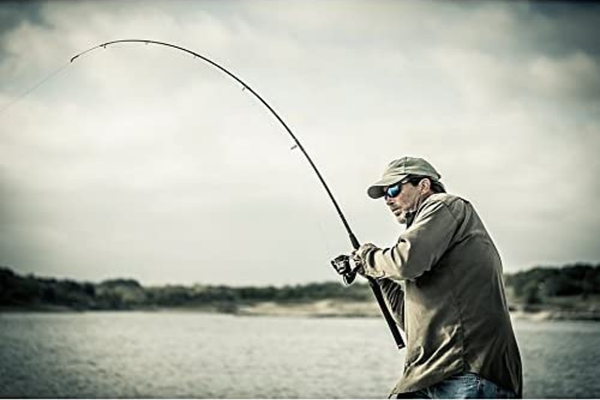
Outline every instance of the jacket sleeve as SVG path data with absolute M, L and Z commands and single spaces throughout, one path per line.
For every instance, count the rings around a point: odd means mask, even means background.
M 412 224 L 406 231 L 402 233 L 397 244 L 391 248 L 381 249 L 376 248 L 366 254 L 364 269 L 366 274 L 375 278 L 389 278 L 395 280 L 414 280 L 432 268 L 448 248 L 457 226 L 457 221 L 445 204 L 440 201 L 433 201 L 423 206 Z
M 396 323 L 403 331 L 405 330 L 404 323 L 404 292 L 400 283 L 389 279 L 380 279 L 378 282 L 387 304 Z

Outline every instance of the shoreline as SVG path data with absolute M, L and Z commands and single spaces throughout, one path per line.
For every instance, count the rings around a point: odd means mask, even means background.
M 85 309 L 62 306 L 39 305 L 34 307 L 4 306 L 0 308 L 0 313 L 35 312 L 50 313 L 85 312 L 183 312 L 213 314 L 227 314 L 235 316 L 255 316 L 321 318 L 379 318 L 381 313 L 376 303 L 371 301 L 361 302 L 357 301 L 352 302 L 329 300 L 318 300 L 320 301 L 282 303 L 271 301 L 258 302 L 250 304 L 219 304 L 173 307 L 134 307 L 126 309 Z M 595 308 L 583 310 L 563 309 L 557 309 L 556 307 L 539 305 L 534 309 L 520 305 L 511 308 L 510 314 L 513 319 L 523 319 L 533 321 L 589 321 L 600 322 L 600 310 Z

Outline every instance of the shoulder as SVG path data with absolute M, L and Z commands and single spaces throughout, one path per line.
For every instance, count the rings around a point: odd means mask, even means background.
M 444 193 L 437 193 L 430 196 L 423 202 L 419 208 L 419 213 L 423 211 L 429 210 L 433 210 L 446 209 L 455 216 L 456 216 L 465 210 L 465 208 L 470 207 L 470 203 L 465 199 L 461 197 L 452 194 Z
M 444 193 L 435 193 L 430 196 L 424 201 L 422 205 L 424 206 L 436 204 L 442 204 L 448 206 L 454 205 L 456 203 L 468 203 L 468 201 L 458 196 L 452 194 Z

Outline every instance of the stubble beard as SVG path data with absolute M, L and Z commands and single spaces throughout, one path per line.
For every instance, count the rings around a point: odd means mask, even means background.
M 399 224 L 406 225 L 407 223 L 407 211 L 402 211 L 396 218 Z
M 414 213 L 417 209 L 421 199 L 417 198 L 414 203 L 415 204 L 410 205 L 405 209 L 401 209 L 399 214 L 398 215 L 394 214 L 395 215 L 397 220 L 400 224 L 407 225 L 409 219 L 411 214 L 415 214 Z

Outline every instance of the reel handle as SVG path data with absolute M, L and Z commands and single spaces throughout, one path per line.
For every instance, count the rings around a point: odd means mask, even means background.
M 343 275 L 343 280 L 345 285 L 349 286 L 350 285 L 355 281 L 357 274 L 357 269 L 355 269 Z
M 350 261 L 350 256 L 346 255 L 340 255 L 330 262 L 338 274 L 342 275 L 344 283 L 348 285 L 352 284 L 355 281 L 359 267 L 352 269 Z

